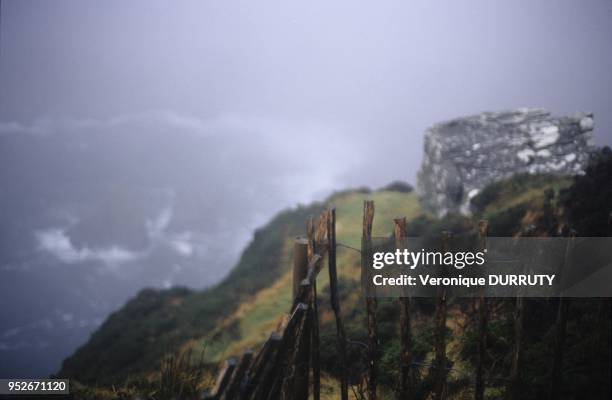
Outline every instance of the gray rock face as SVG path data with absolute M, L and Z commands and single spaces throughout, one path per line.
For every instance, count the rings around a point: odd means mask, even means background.
M 480 190 L 490 183 L 518 173 L 548 173 L 573 175 L 582 173 L 593 148 L 591 144 L 593 125 L 593 114 L 579 113 L 573 116 L 554 117 L 547 111 L 540 109 L 519 109 L 514 111 L 494 113 L 489 112 L 437 124 L 427 130 L 425 136 L 425 154 L 418 176 L 417 189 L 423 203 L 429 210 L 441 215 L 451 212 L 469 213 L 469 202 Z

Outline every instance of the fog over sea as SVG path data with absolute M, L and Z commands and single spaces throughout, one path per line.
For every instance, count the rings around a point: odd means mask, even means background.
M 57 371 L 62 360 L 83 344 L 108 315 L 145 287 L 168 288 L 179 284 L 199 289 L 213 285 L 225 276 L 257 229 L 283 208 L 322 199 L 334 190 L 365 185 L 376 188 L 398 179 L 413 183 L 421 160 L 423 131 L 434 123 L 462 115 L 524 107 L 543 107 L 559 115 L 581 110 L 595 113 L 595 143 L 612 143 L 612 25 L 612 5 L 608 0 L 473 2 L 390 1 L 381 3 L 256 1 L 217 2 L 185 1 L 5 1 L 1 3 L 0 32 L 0 377 L 41 377 Z

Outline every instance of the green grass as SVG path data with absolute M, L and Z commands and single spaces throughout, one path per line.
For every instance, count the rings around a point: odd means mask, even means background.
M 67 376 L 87 384 L 108 384 L 122 382 L 126 376 L 146 373 L 156 368 L 165 356 L 193 347 L 195 354 L 206 347 L 206 361 L 216 362 L 228 356 L 237 354 L 245 347 L 258 347 L 276 325 L 283 312 L 287 312 L 290 305 L 291 293 L 290 277 L 292 240 L 295 236 L 304 234 L 306 220 L 310 215 L 318 216 L 326 205 L 337 207 L 337 241 L 355 247 L 360 247 L 362 200 L 372 199 L 376 202 L 377 210 L 374 227 L 375 234 L 386 235 L 391 231 L 393 217 L 404 215 L 410 217 L 420 213 L 415 194 L 389 191 L 366 193 L 345 191 L 331 196 L 326 202 L 303 206 L 281 212 L 267 225 L 256 231 L 252 240 L 227 278 L 214 288 L 193 292 L 185 290 L 156 291 L 150 290 L 144 291 L 107 319 L 86 344 L 64 362 L 60 375 Z M 340 250 L 338 260 L 340 277 L 358 281 L 358 253 Z M 328 284 L 327 274 L 319 274 L 318 285 L 323 290 Z
M 271 281 L 269 286 L 255 293 L 249 301 L 242 304 L 230 315 L 222 320 L 214 331 L 195 341 L 196 352 L 208 345 L 206 361 L 218 362 L 227 357 L 239 354 L 245 348 L 258 348 L 275 328 L 283 314 L 288 312 L 291 304 L 291 260 L 292 238 L 287 238 L 284 244 L 284 250 L 280 259 L 285 272 L 276 279 Z M 373 228 L 374 233 L 385 237 L 392 231 L 392 218 L 402 215 L 411 218 L 417 215 L 420 211 L 415 194 L 386 191 L 369 193 L 346 192 L 332 196 L 326 204 L 337 208 L 337 242 L 356 248 L 360 248 L 361 226 L 361 217 L 364 200 L 375 200 L 377 211 Z M 357 252 L 340 247 L 338 252 L 337 259 L 339 278 L 356 282 L 360 280 L 359 256 Z M 317 286 L 324 291 L 329 284 L 329 277 L 325 267 L 317 278 Z M 236 324 L 237 335 L 227 332 L 227 327 Z M 359 296 L 353 296 L 352 303 L 355 307 Z M 329 300 L 321 298 L 321 302 Z
M 380 191 L 368 194 L 358 193 L 347 193 L 337 197 L 332 197 L 331 201 L 337 208 L 337 241 L 350 246 L 359 248 L 361 243 L 363 203 L 364 200 L 373 200 L 375 203 L 375 215 L 373 225 L 373 236 L 387 236 L 393 231 L 393 219 L 406 216 L 410 220 L 422 212 L 415 193 L 402 193 L 387 191 Z
M 549 175 L 533 175 L 519 174 L 507 179 L 492 184 L 488 186 L 472 199 L 472 206 L 476 208 L 476 213 L 486 218 L 510 208 L 529 203 L 540 206 L 543 204 L 545 190 L 551 190 L 556 194 L 571 185 L 572 180 L 568 177 Z
M 458 232 L 474 229 L 476 219 L 487 218 L 494 233 L 511 236 L 526 221 L 546 226 L 559 198 L 559 192 L 571 184 L 570 179 L 547 176 L 518 176 L 486 187 L 474 200 L 477 212 L 474 218 L 453 215 L 439 220 L 423 212 L 414 193 L 349 191 L 334 194 L 327 201 L 284 211 L 257 232 L 228 278 L 212 289 L 200 291 L 175 290 L 165 291 L 144 291 L 106 321 L 89 342 L 67 361 L 62 373 L 92 386 L 97 381 L 105 385 L 124 382 L 127 375 L 153 376 L 167 354 L 185 354 L 188 349 L 195 355 L 203 353 L 205 365 L 212 371 L 225 358 L 238 355 L 246 348 L 257 350 L 275 328 L 283 314 L 288 312 L 291 302 L 291 270 L 293 238 L 304 233 L 306 219 L 311 215 L 318 216 L 324 207 L 331 205 L 337 209 L 337 260 L 340 288 L 340 301 L 348 338 L 354 341 L 367 342 L 364 322 L 365 314 L 360 288 L 360 254 L 346 246 L 360 248 L 363 200 L 374 200 L 376 209 L 373 230 L 373 236 L 388 236 L 392 230 L 394 217 L 408 217 L 410 234 L 433 235 L 445 228 Z M 321 341 L 321 359 L 324 373 L 322 398 L 338 398 L 338 387 L 336 374 L 339 370 L 334 317 L 329 304 L 329 279 L 325 265 L 317 280 L 319 299 Z M 378 309 L 381 359 L 380 386 L 381 398 L 393 398 L 393 388 L 398 367 L 398 308 L 394 299 L 380 299 Z M 455 368 L 463 377 L 473 374 L 472 334 L 463 325 L 466 318 L 465 304 L 452 300 L 449 304 L 449 334 L 448 351 Z M 422 361 L 431 358 L 433 302 L 429 299 L 415 299 L 413 306 L 414 355 Z M 491 340 L 491 351 L 504 355 L 511 339 L 502 313 L 497 321 L 492 317 L 491 328 L 499 326 Z M 551 336 L 545 321 L 540 318 L 531 325 L 541 346 L 547 344 Z M 459 378 L 449 382 L 459 397 L 469 395 L 469 385 Z M 541 303 L 533 315 L 554 315 L 549 309 L 552 303 Z M 349 348 L 350 365 L 360 364 L 360 351 L 356 348 Z M 503 393 L 503 387 L 490 385 L 486 393 Z M 506 365 L 500 362 L 494 372 L 503 375 Z M 526 345 L 526 355 L 532 354 L 537 346 Z M 420 390 L 428 391 L 424 379 Z M 550 200 L 550 188 L 556 194 Z

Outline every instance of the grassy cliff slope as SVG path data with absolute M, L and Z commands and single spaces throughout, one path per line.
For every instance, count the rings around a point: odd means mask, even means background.
M 304 232 L 307 216 L 318 214 L 326 204 L 336 205 L 340 299 L 349 344 L 348 365 L 352 384 L 357 385 L 366 365 L 362 343 L 366 342 L 365 311 L 360 289 L 359 253 L 352 249 L 360 246 L 362 202 L 365 198 L 375 200 L 374 236 L 386 236 L 391 232 L 393 217 L 408 216 L 410 236 L 435 236 L 445 228 L 457 233 L 473 229 L 478 218 L 488 218 L 491 236 L 511 236 L 530 224 L 539 235 L 553 235 L 566 224 L 577 227 L 585 234 L 604 234 L 612 193 L 609 188 L 612 165 L 612 152 L 604 163 L 590 169 L 585 177 L 572 178 L 520 175 L 488 187 L 473 199 L 474 217 L 451 215 L 439 220 L 421 212 L 415 194 L 389 191 L 337 193 L 325 202 L 283 212 L 256 233 L 237 266 L 219 286 L 203 291 L 177 289 L 162 291 L 145 290 L 109 319 L 75 355 L 66 360 L 62 373 L 88 384 L 122 382 L 128 374 L 146 374 L 158 370 L 164 355 L 190 352 L 196 358 L 203 354 L 203 364 L 212 370 L 225 358 L 237 355 L 246 347 L 257 350 L 289 308 L 291 293 L 291 253 L 293 237 Z M 602 393 L 609 393 L 609 345 L 601 347 L 598 337 L 610 332 L 609 320 L 601 318 L 602 307 L 598 299 L 573 300 L 569 312 L 566 358 L 573 368 L 565 381 L 564 391 L 569 394 L 590 393 L 594 399 Z M 525 322 L 525 399 L 546 397 L 554 340 L 554 327 L 557 303 L 548 299 L 532 299 L 528 303 Z M 449 303 L 447 323 L 447 353 L 452 370 L 448 379 L 448 398 L 470 398 L 473 383 L 476 341 L 473 304 L 468 299 L 452 299 Z M 488 379 L 486 395 L 491 398 L 503 397 L 513 341 L 512 299 L 492 300 L 486 366 Z M 399 367 L 398 305 L 394 299 L 379 299 L 378 310 L 380 349 L 380 398 L 393 398 Z M 318 277 L 322 368 L 324 374 L 322 398 L 338 397 L 336 375 L 341 367 L 336 349 L 335 325 L 329 305 L 328 278 L 325 267 Z M 427 363 L 432 359 L 434 300 L 430 299 L 413 299 L 413 358 L 424 367 L 418 369 L 417 390 L 424 399 L 432 388 Z
M 207 290 L 195 291 L 184 289 L 157 290 L 145 289 L 121 309 L 112 314 L 92 336 L 89 341 L 64 362 L 60 374 L 88 384 L 106 384 L 123 382 L 127 376 L 155 370 L 163 357 L 188 346 L 196 346 L 195 354 L 206 347 L 205 359 L 211 361 L 216 361 L 245 346 L 257 346 L 274 327 L 280 314 L 288 310 L 290 302 L 290 280 L 292 238 L 305 232 L 305 222 L 310 215 L 318 215 L 326 205 L 334 205 L 337 209 L 338 224 L 337 229 L 338 241 L 353 247 L 359 247 L 360 240 L 362 203 L 364 199 L 374 199 L 379 210 L 374 231 L 384 233 L 391 231 L 392 218 L 399 215 L 416 216 L 420 210 L 415 194 L 390 191 L 367 193 L 363 191 L 348 191 L 335 194 L 324 202 L 295 208 L 280 213 L 268 224 L 255 232 L 251 242 L 244 251 L 238 263 L 221 283 Z M 341 268 L 341 272 L 357 282 L 359 278 L 357 266 L 353 261 L 347 269 Z M 343 252 L 341 256 L 356 258 L 351 253 Z

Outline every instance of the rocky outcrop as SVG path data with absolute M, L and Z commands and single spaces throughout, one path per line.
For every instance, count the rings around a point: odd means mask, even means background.
M 520 109 L 513 111 L 495 113 L 489 112 L 437 124 L 427 130 L 425 136 L 425 154 L 418 176 L 418 192 L 425 207 L 441 216 L 450 211 L 468 213 L 470 201 L 480 190 L 491 182 L 505 178 L 517 173 L 546 173 L 576 175 L 583 172 L 592 148 L 591 141 L 593 126 L 593 115 L 586 113 L 578 113 L 574 116 L 554 117 L 547 111 L 540 109 Z

